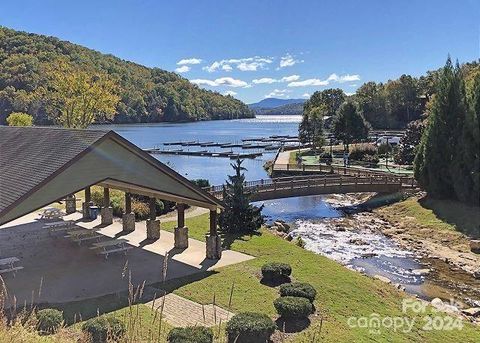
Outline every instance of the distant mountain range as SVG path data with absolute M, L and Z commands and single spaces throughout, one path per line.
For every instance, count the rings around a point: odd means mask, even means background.
M 266 98 L 257 103 L 249 104 L 248 107 L 253 110 L 255 114 L 266 115 L 295 115 L 302 114 L 303 110 L 303 105 L 306 99 L 286 99 L 270 98 Z
M 305 99 L 287 99 L 271 98 L 267 98 L 255 103 L 247 105 L 252 109 L 261 108 L 265 109 L 270 108 L 274 108 L 279 107 L 284 105 L 300 103 L 302 104 L 307 100 Z

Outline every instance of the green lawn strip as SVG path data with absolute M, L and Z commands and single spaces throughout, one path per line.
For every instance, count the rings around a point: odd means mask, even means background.
M 326 341 L 344 340 L 348 337 L 357 341 L 368 341 L 372 339 L 399 341 L 406 339 L 416 341 L 443 341 L 447 338 L 454 339 L 462 337 L 467 341 L 473 337 L 480 338 L 480 332 L 469 324 L 461 331 L 435 331 L 427 332 L 420 329 L 424 322 L 419 318 L 413 332 L 405 333 L 391 329 L 383 329 L 380 335 L 373 335 L 363 328 L 350 328 L 347 324 L 347 319 L 351 316 L 368 316 L 375 312 L 381 317 L 410 316 L 401 312 L 401 301 L 407 296 L 393 287 L 350 270 L 327 258 L 302 249 L 262 230 L 262 235 L 247 237 L 233 242 L 231 249 L 258 257 L 256 259 L 218 269 L 207 277 L 191 282 L 180 282 L 174 292 L 179 295 L 204 304 L 212 303 L 213 295 L 215 294 L 216 303 L 223 307 L 228 308 L 230 290 L 234 282 L 234 291 L 231 310 L 235 312 L 244 311 L 254 311 L 264 313 L 274 317 L 275 313 L 272 301 L 279 295 L 277 289 L 260 284 L 260 266 L 267 262 L 276 261 L 292 264 L 294 280 L 311 283 L 317 289 L 318 294 L 315 306 L 325 317 L 322 330 L 322 335 Z M 203 237 L 205 230 L 196 228 L 194 223 L 201 223 L 204 229 L 209 217 L 205 215 L 201 218 L 193 218 L 188 225 L 193 237 L 201 232 Z M 301 337 L 313 336 L 319 322 L 316 319 Z
M 378 210 L 379 213 L 384 214 L 398 221 L 405 217 L 409 217 L 414 218 L 417 223 L 421 225 L 439 230 L 451 230 L 458 231 L 475 236 L 480 236 L 480 209 L 477 207 L 469 206 L 459 202 L 450 200 L 439 200 L 428 198 L 417 199 L 415 196 L 406 200 Z

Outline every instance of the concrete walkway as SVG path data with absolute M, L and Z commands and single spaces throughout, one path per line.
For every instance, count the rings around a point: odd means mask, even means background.
M 235 314 L 213 304 L 202 305 L 169 292 L 165 297 L 160 298 L 146 304 L 147 306 L 152 307 L 160 312 L 163 303 L 163 318 L 171 325 L 175 327 L 198 326 L 204 326 L 209 327 L 227 322 Z
M 0 227 L 0 258 L 19 257 L 18 265 L 25 267 L 14 275 L 10 273 L 2 275 L 11 296 L 16 295 L 17 304 L 30 303 L 32 298 L 35 303 L 49 302 L 54 303 L 93 298 L 103 295 L 118 293 L 127 290 L 129 274 L 134 285 L 139 285 L 145 281 L 146 285 L 162 281 L 162 266 L 167 252 L 168 260 L 167 280 L 210 271 L 220 267 L 252 259 L 253 257 L 236 251 L 224 250 L 220 260 L 209 260 L 205 258 L 206 250 L 205 243 L 189 238 L 189 248 L 182 250 L 173 248 L 174 237 L 173 233 L 161 230 L 160 240 L 152 241 L 147 240 L 145 222 L 136 222 L 136 231 L 123 235 L 121 220 L 116 220 L 113 224 L 103 227 L 100 223 L 100 219 L 88 222 L 82 222 L 80 213 L 65 216 L 64 220 L 75 220 L 78 228 L 95 228 L 105 237 L 101 240 L 124 239 L 133 247 L 126 256 L 122 253 L 110 255 L 107 261 L 90 249 L 92 242 L 84 242 L 81 246 L 63 237 L 66 233 L 49 234 L 48 230 L 42 229 L 45 221 L 39 219 L 39 213 L 32 213 Z

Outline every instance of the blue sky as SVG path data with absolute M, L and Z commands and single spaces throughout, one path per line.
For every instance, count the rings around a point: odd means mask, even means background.
M 448 54 L 462 62 L 480 59 L 480 0 L 423 0 L 303 1 L 299 0 L 199 1 L 84 0 L 80 1 L 44 0 L 16 0 L 0 2 L 0 25 L 20 30 L 50 35 L 145 65 L 177 72 L 203 87 L 232 95 L 248 103 L 255 102 L 267 97 L 306 97 L 315 91 L 331 87 L 340 87 L 350 94 L 365 81 L 386 81 L 405 73 L 418 76 L 430 69 L 434 69 L 444 64 Z

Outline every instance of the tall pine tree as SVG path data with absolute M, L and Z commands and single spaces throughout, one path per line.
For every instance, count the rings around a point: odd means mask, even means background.
M 428 123 L 419 146 L 415 160 L 415 176 L 420 185 L 434 198 L 445 198 L 456 199 L 466 202 L 478 203 L 478 187 L 476 192 L 474 184 L 478 184 L 478 138 L 475 142 L 475 136 L 478 136 L 478 113 L 475 107 L 475 100 L 471 100 L 472 106 L 468 107 L 464 80 L 459 65 L 453 66 L 449 57 L 446 64 L 441 71 L 436 84 L 436 92 L 429 106 L 428 117 Z M 474 95 L 471 99 L 475 99 L 479 96 Z M 477 166 L 474 165 L 477 158 Z
M 235 174 L 228 177 L 223 193 L 223 200 L 225 207 L 219 218 L 219 225 L 224 231 L 232 233 L 244 232 L 249 233 L 258 230 L 264 222 L 264 219 L 261 213 L 263 206 L 257 207 L 250 204 L 250 197 L 244 188 L 245 176 L 243 172 L 247 169 L 242 166 L 242 160 L 238 159 L 235 163 L 230 164 L 235 171 Z

